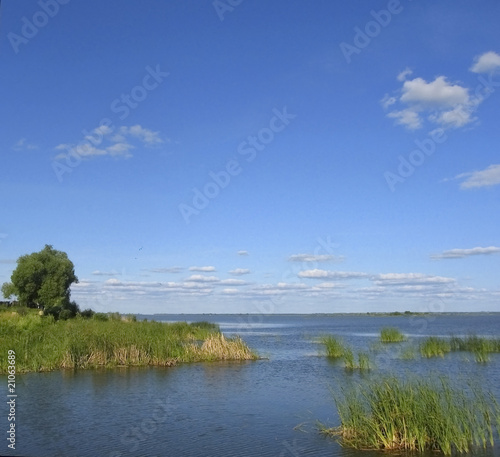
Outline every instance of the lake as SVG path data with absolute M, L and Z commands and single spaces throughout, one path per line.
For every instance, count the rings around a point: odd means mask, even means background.
M 82 371 L 63 371 L 17 375 L 16 451 L 9 451 L 5 439 L 0 448 L 0 455 L 45 456 L 103 456 L 107 457 L 144 456 L 267 456 L 280 457 L 331 456 L 369 457 L 382 454 L 344 449 L 337 442 L 318 433 L 316 420 L 331 426 L 339 425 L 333 396 L 341 387 L 386 373 L 409 375 L 446 374 L 458 384 L 473 378 L 500 399 L 500 354 L 492 354 L 489 363 L 476 363 L 472 354 L 453 353 L 441 358 L 405 360 L 400 356 L 404 347 L 418 344 L 419 339 L 431 336 L 474 335 L 500 338 L 500 314 L 490 314 L 459 314 L 416 316 L 319 315 L 169 315 L 153 316 L 157 320 L 171 321 L 186 320 L 190 322 L 204 320 L 218 323 L 226 336 L 238 334 L 265 359 L 252 362 L 226 362 L 187 364 L 165 368 L 124 368 Z M 375 368 L 369 372 L 347 372 L 340 361 L 332 361 L 321 355 L 322 347 L 318 342 L 318 336 L 335 333 L 357 351 L 367 352 Z M 395 326 L 410 338 L 406 343 L 385 345 L 379 344 L 379 331 L 384 326 Z M 478 452 L 474 456 L 500 456 L 500 447 Z M 5 399 L 7 379 L 2 375 L 1 384 Z M 2 414 L 2 426 L 7 427 L 6 414 Z

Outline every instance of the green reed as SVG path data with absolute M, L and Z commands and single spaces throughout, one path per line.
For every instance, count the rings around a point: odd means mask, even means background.
M 346 347 L 340 338 L 331 335 L 327 335 L 320 338 L 320 342 L 325 346 L 327 356 L 333 358 L 343 358 L 346 348 Z
M 62 368 L 92 368 L 96 367 L 161 365 L 168 366 L 181 362 L 209 360 L 218 360 L 218 355 L 223 354 L 223 359 L 255 359 L 256 355 L 239 339 L 223 338 L 214 345 L 214 337 L 221 335 L 217 324 L 197 323 L 189 324 L 185 322 L 171 323 L 135 321 L 128 319 L 89 319 L 77 318 L 65 321 L 55 321 L 51 316 L 45 317 L 30 313 L 24 316 L 8 313 L 0 313 L 0 372 L 5 371 L 7 364 L 5 359 L 8 348 L 16 351 L 16 367 L 18 372 L 35 371 L 47 371 Z M 210 339 L 211 344 L 202 345 Z
M 390 376 L 341 391 L 342 395 L 335 399 L 341 423 L 339 427 L 331 428 L 321 427 L 323 433 L 338 437 L 341 445 L 358 449 L 393 451 L 440 451 L 446 455 L 450 455 L 454 452 L 472 452 L 476 446 L 486 447 L 494 444 L 494 428 L 500 427 L 500 409 L 491 394 L 485 394 L 480 388 L 476 387 L 467 392 L 451 386 L 447 379 L 432 380 L 416 379 L 409 381 Z
M 405 341 L 406 339 L 405 335 L 402 334 L 397 328 L 391 327 L 386 327 L 381 329 L 380 336 L 381 342 L 386 343 L 392 343 Z

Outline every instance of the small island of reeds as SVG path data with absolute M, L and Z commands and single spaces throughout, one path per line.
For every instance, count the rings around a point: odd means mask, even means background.
M 221 333 L 217 325 L 209 322 L 188 323 L 184 322 L 168 323 L 149 321 L 137 321 L 133 318 L 122 316 L 117 313 L 97 314 L 89 319 L 79 317 L 68 320 L 54 320 L 53 316 L 41 316 L 32 310 L 21 315 L 14 311 L 0 312 L 0 373 L 5 373 L 7 362 L 7 350 L 14 350 L 16 355 L 16 371 L 21 372 L 37 372 L 68 368 L 73 369 L 124 366 L 170 366 L 184 362 L 216 361 L 223 360 L 253 360 L 258 358 L 239 337 L 227 338 Z
M 402 334 L 397 328 L 391 327 L 386 327 L 381 329 L 380 335 L 381 342 L 386 343 L 392 343 L 405 341 L 406 339 L 405 335 Z

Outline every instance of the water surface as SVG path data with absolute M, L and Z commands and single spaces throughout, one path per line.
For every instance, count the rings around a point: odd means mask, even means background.
M 155 316 L 157 320 L 173 321 L 180 320 L 218 322 L 226 336 L 237 334 L 267 359 L 251 362 L 226 362 L 187 364 L 174 367 L 126 368 L 80 371 L 64 371 L 18 375 L 17 450 L 9 451 L 4 440 L 0 454 L 31 456 L 110 456 L 330 456 L 372 457 L 381 453 L 346 450 L 334 441 L 319 434 L 316 427 L 316 419 L 333 426 L 339 424 L 332 395 L 342 387 L 382 373 L 413 374 L 445 373 L 457 383 L 473 378 L 500 398 L 500 355 L 493 355 L 489 363 L 477 364 L 469 354 L 455 353 L 444 358 L 401 360 L 401 345 L 383 345 L 378 342 L 380 328 L 394 325 L 410 337 L 405 345 L 418 344 L 419 339 L 431 335 L 451 336 L 472 334 L 500 337 L 500 314 L 474 315 L 404 316 L 300 315 L 179 315 Z M 325 334 L 339 335 L 357 351 L 368 352 L 375 369 L 367 374 L 346 371 L 341 362 L 332 362 L 322 355 L 318 337 Z M 474 453 L 479 456 L 500 455 L 500 448 Z M 6 377 L 1 377 L 2 389 L 6 388 Z M 2 425 L 7 426 L 4 413 Z

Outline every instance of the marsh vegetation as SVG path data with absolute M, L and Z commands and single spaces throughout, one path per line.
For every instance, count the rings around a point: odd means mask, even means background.
M 41 371 L 48 371 L 61 368 L 87 368 L 125 366 L 170 366 L 178 363 L 221 360 L 248 360 L 258 358 L 239 337 L 225 338 L 216 324 L 201 322 L 189 324 L 185 322 L 168 323 L 136 321 L 131 317 L 123 317 L 118 314 L 96 315 L 90 319 L 77 318 L 69 320 L 56 320 L 51 316 L 41 316 L 37 313 L 29 312 L 23 316 L 15 312 L 1 312 L 0 317 L 0 347 L 14 350 L 16 354 L 16 367 L 18 372 Z M 0 370 L 4 370 L 7 365 L 5 358 L 8 351 L 1 351 L 0 356 Z
M 391 451 L 440 451 L 446 455 L 451 455 L 453 451 L 470 452 L 477 446 L 484 447 L 494 444 L 494 431 L 500 427 L 500 408 L 493 397 L 476 386 L 467 391 L 452 387 L 444 377 L 436 381 L 420 379 L 414 380 L 402 380 L 395 377 L 387 377 L 346 389 L 335 400 L 342 425 L 332 428 L 321 426 L 322 433 L 339 438 L 341 445 L 358 449 L 365 449 Z

